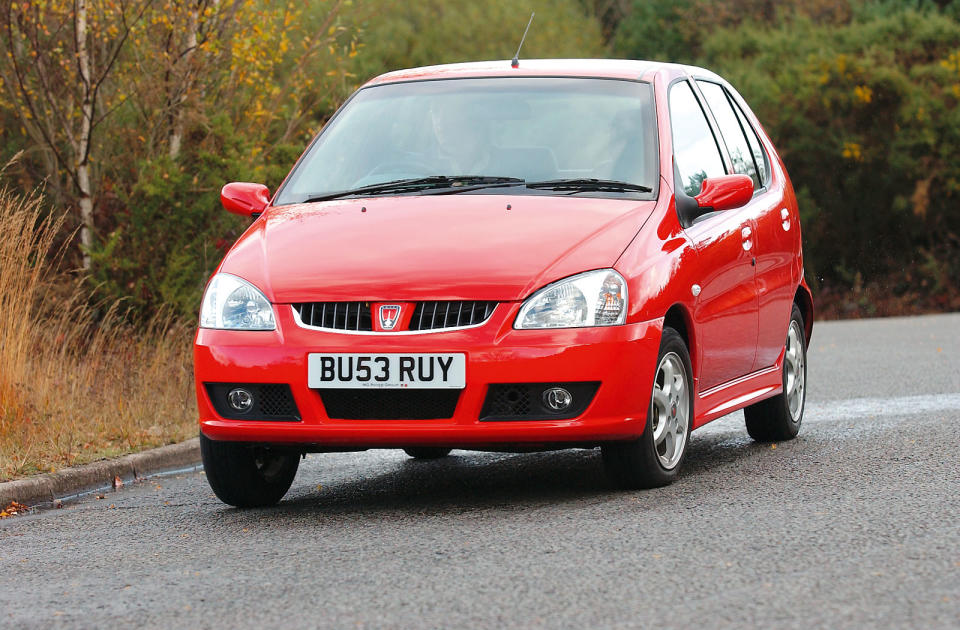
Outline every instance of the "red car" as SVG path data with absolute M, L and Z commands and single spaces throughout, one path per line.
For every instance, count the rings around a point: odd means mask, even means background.
M 804 408 L 807 346 L 814 307 L 804 279 L 797 199 L 783 164 L 750 108 L 725 80 L 702 68 L 639 61 L 555 60 L 449 65 L 392 72 L 369 81 L 348 100 L 313 141 L 272 199 L 262 184 L 232 183 L 222 189 L 225 209 L 254 218 L 252 225 L 230 250 L 206 288 L 195 346 L 195 368 L 203 460 L 207 478 L 220 500 L 239 507 L 279 502 L 292 483 L 301 453 L 399 447 L 415 458 L 441 458 L 453 449 L 518 450 L 601 447 L 606 469 L 622 487 L 656 487 L 673 481 L 683 463 L 692 429 L 742 408 L 750 435 L 759 440 L 791 439 L 799 429 Z

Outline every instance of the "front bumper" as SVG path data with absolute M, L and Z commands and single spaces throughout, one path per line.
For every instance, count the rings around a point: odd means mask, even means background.
M 276 305 L 277 330 L 266 332 L 231 331 L 198 329 L 194 351 L 196 388 L 201 430 L 210 439 L 292 445 L 311 450 L 441 446 L 459 448 L 530 448 L 587 444 L 635 438 L 642 433 L 646 419 L 662 328 L 662 319 L 605 328 L 541 330 L 513 330 L 512 325 L 520 304 L 501 303 L 485 325 L 469 329 L 406 335 L 338 333 L 305 329 L 297 325 L 288 306 Z M 452 418 L 424 420 L 346 420 L 328 418 L 318 392 L 307 387 L 307 355 L 312 352 L 403 353 L 463 352 L 467 355 L 466 384 Z M 481 410 L 490 383 L 600 381 L 599 389 L 585 412 L 571 419 L 480 421 Z M 226 419 L 216 413 L 204 383 L 289 383 L 302 420 L 287 422 Z

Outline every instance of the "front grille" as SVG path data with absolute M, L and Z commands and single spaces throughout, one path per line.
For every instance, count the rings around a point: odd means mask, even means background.
M 299 314 L 301 320 L 305 325 L 340 330 L 363 331 L 373 331 L 370 302 L 317 302 L 315 303 L 301 303 L 293 305 Z
M 438 301 L 436 302 L 421 302 L 417 304 L 410 322 L 410 330 L 427 330 L 475 325 L 486 321 L 492 314 L 498 302 L 484 301 Z
M 461 390 L 453 389 L 322 389 L 318 391 L 329 418 L 335 419 L 364 420 L 414 420 L 451 418 L 454 414 Z
M 217 413 L 224 418 L 243 420 L 263 420 L 296 421 L 300 420 L 299 411 L 293 398 L 289 384 L 246 384 L 224 383 L 205 383 L 207 391 Z M 249 411 L 241 413 L 231 408 L 227 402 L 228 392 L 237 387 L 245 389 L 253 395 L 253 406 Z
M 480 421 L 540 420 L 573 418 L 583 413 L 593 399 L 600 384 L 599 382 L 569 382 L 567 383 L 511 383 L 490 385 L 480 414 Z M 553 387 L 561 387 L 569 391 L 573 397 L 572 406 L 561 412 L 552 411 L 545 406 L 542 398 L 544 391 Z
M 434 330 L 478 325 L 490 318 L 498 303 L 493 301 L 432 301 L 416 303 L 408 329 L 414 331 Z M 302 323 L 309 326 L 337 330 L 373 332 L 372 307 L 370 302 L 314 302 L 292 304 Z

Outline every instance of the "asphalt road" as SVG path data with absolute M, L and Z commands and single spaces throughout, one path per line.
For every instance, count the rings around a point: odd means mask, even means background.
M 157 478 L 51 510 L 0 521 L 0 626 L 14 628 L 83 627 L 322 627 L 819 628 L 960 628 L 960 315 L 817 324 L 810 353 L 808 411 L 798 440 L 773 446 L 751 443 L 738 412 L 694 433 L 686 469 L 676 484 L 651 492 L 612 491 L 602 473 L 598 450 L 523 455 L 458 452 L 441 462 L 416 462 L 393 450 L 313 456 L 304 462 L 287 499 L 276 508 L 240 512 L 216 501 L 200 472 Z

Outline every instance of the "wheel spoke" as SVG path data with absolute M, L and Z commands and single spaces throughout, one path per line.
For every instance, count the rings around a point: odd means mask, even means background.
M 668 414 L 670 403 L 669 397 L 665 394 L 663 390 L 655 386 L 653 392 L 653 403 L 658 409 L 662 418 Z
M 671 361 L 668 358 L 661 363 L 661 371 L 663 375 L 663 391 L 672 397 L 675 384 L 675 372 Z
M 785 355 L 785 360 L 786 366 L 788 373 L 794 372 L 796 369 L 796 358 L 793 351 L 788 349 Z

